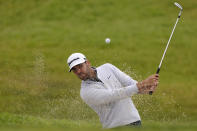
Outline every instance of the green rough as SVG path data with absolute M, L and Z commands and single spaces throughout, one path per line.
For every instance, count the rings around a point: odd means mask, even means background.
M 0 0 L 0 107 L 0 125 L 5 128 L 15 126 L 29 125 L 52 126 L 57 123 L 57 127 L 66 126 L 70 124 L 77 127 L 91 127 L 95 124 L 100 127 L 99 121 L 97 115 L 81 100 L 79 95 L 80 87 L 80 82 L 74 74 L 68 72 L 68 68 L 66 62 L 68 56 L 74 52 L 83 52 L 94 66 L 98 66 L 107 62 L 115 65 L 135 79 L 140 81 L 156 71 L 158 65 L 179 11 L 173 4 L 171 0 L 160 1 L 156 0 L 147 0 L 143 1 L 135 0 L 32 0 Z M 197 55 L 196 51 L 197 47 L 197 16 L 197 0 L 181 1 L 176 1 L 183 6 L 183 13 L 175 31 L 162 66 L 160 74 L 160 84 L 153 96 L 144 95 L 134 95 L 133 99 L 141 115 L 144 125 L 145 130 L 176 130 L 188 128 L 192 130 L 196 128 L 195 124 L 197 120 L 197 91 L 196 84 L 197 72 L 196 68 L 197 64 Z M 111 44 L 105 44 L 105 38 L 111 38 Z M 83 124 L 76 125 L 77 121 Z

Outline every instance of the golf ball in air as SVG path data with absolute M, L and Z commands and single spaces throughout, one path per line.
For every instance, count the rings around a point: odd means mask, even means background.
M 105 40 L 106 44 L 109 44 L 111 40 L 109 39 L 111 38 L 106 38 Z

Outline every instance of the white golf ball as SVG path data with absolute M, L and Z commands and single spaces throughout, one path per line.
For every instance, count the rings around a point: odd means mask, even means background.
M 105 40 L 106 44 L 109 44 L 111 40 L 109 39 L 111 38 L 106 38 Z

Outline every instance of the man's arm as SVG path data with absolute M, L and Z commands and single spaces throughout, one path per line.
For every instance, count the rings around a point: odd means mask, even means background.
M 130 76 L 123 72 L 119 69 L 113 65 L 112 64 L 108 64 L 108 65 L 114 74 L 115 74 L 116 78 L 118 78 L 118 79 L 122 85 L 124 87 L 136 84 L 138 82 L 130 77 Z
M 119 100 L 127 98 L 134 94 L 138 92 L 138 88 L 137 88 L 136 84 L 134 85 L 125 87 L 125 88 L 114 89 L 112 90 L 106 89 L 102 89 L 93 87 L 89 86 L 91 87 L 85 87 L 83 90 L 82 88 L 81 95 L 82 99 L 88 104 L 98 105 L 103 104 L 105 104 Z M 96 86 L 95 84 L 94 86 Z
M 151 91 L 154 92 L 159 82 L 158 83 L 159 77 L 159 75 L 158 74 L 154 74 L 148 77 L 144 80 L 140 82 L 138 82 L 134 80 L 129 76 L 128 75 L 121 71 L 116 67 L 111 64 L 108 64 L 111 68 L 115 75 L 119 80 L 123 86 L 127 86 L 137 84 L 137 85 L 139 92 L 137 92 L 143 94 L 147 94 Z

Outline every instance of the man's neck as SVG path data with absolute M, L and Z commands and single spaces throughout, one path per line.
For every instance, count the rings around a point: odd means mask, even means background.
M 90 79 L 96 79 L 97 77 L 97 73 L 95 68 L 91 68 L 90 73 Z

